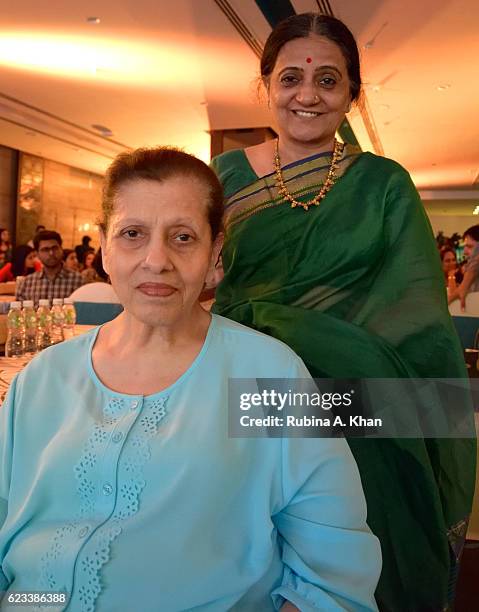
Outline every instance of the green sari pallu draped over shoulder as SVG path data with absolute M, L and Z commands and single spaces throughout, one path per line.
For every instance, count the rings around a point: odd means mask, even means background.
M 463 354 L 448 312 L 438 254 L 427 217 L 408 173 L 395 162 L 346 147 L 338 167 L 339 179 L 318 207 L 308 209 L 294 208 L 280 199 L 273 174 L 258 179 L 242 150 L 227 152 L 211 162 L 226 191 L 226 238 L 223 254 L 224 279 L 217 290 L 214 311 L 284 341 L 300 355 L 314 377 L 355 378 L 466 378 Z M 459 557 L 472 503 L 475 467 L 475 439 L 364 439 L 354 438 L 348 440 L 359 467 L 368 505 L 368 523 L 382 543 L 383 569 L 376 596 L 381 611 L 422 612 L 450 610 Z M 283 171 L 287 188 L 295 198 L 306 202 L 317 194 L 326 176 L 332 155 L 323 153 L 286 166 Z

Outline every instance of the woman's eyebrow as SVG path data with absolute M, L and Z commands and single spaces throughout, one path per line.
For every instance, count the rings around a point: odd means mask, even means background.
M 331 65 L 325 64 L 319 66 L 315 68 L 315 72 L 326 70 L 331 70 L 335 72 L 341 76 L 341 72 L 338 67 Z M 290 70 L 295 70 L 303 72 L 304 71 L 302 67 L 296 66 L 287 66 L 279 71 L 279 75 L 280 75 L 284 72 Z

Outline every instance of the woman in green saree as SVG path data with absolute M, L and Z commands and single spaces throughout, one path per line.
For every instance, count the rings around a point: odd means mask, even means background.
M 269 36 L 260 67 L 279 138 L 245 150 L 229 151 L 211 162 L 224 186 L 226 199 L 226 238 L 223 254 L 224 278 L 217 290 L 214 311 L 283 340 L 302 357 L 313 376 L 344 378 L 460 378 L 466 376 L 462 352 L 448 313 L 439 258 L 428 221 L 409 174 L 395 162 L 339 144 L 334 136 L 352 102 L 358 99 L 361 84 L 357 46 L 350 31 L 339 20 L 323 15 L 297 15 L 281 23 Z M 352 439 L 348 440 L 359 467 L 368 504 L 368 523 L 382 543 L 383 571 L 376 595 L 381 611 L 416 612 L 451 610 L 455 580 L 472 501 L 475 463 L 475 440 L 445 439 Z

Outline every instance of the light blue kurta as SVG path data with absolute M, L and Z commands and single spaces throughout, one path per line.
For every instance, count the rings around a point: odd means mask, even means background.
M 159 393 L 144 397 L 115 393 L 103 385 L 92 368 L 91 352 L 98 330 L 45 350 L 15 379 L 0 414 L 0 588 L 7 591 L 0 608 L 6 610 L 9 591 L 64 590 L 72 595 L 68 611 L 129 612 L 169 612 L 192 609 L 211 612 L 238 611 L 264 612 L 280 608 L 285 597 L 303 610 L 376 610 L 373 595 L 380 569 L 380 546 L 366 525 L 366 508 L 357 469 L 346 443 L 343 439 L 299 439 L 229 438 L 227 432 L 228 378 L 304 378 L 308 375 L 300 359 L 284 344 L 214 314 L 204 346 L 192 365 L 173 385 Z M 32 606 L 11 608 L 32 611 Z

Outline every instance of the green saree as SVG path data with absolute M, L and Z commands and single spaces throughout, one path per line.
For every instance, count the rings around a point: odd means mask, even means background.
M 313 376 L 344 378 L 466 378 L 462 351 L 448 312 L 442 272 L 430 226 L 417 193 L 407 172 L 393 161 L 367 153 L 360 154 L 347 145 L 339 166 L 339 179 L 319 206 L 305 211 L 279 200 L 273 174 L 257 178 L 243 151 L 230 151 L 213 160 L 212 165 L 224 186 L 226 199 L 226 238 L 223 254 L 224 279 L 217 290 L 214 311 L 284 341 L 301 356 Z M 348 440 L 359 467 L 368 505 L 368 523 L 381 542 L 383 554 L 383 573 L 376 593 L 381 611 L 422 612 L 450 609 L 458 560 L 472 502 L 475 466 L 475 440 L 357 439 Z M 296 199 L 309 200 L 319 191 L 330 164 L 330 154 L 322 154 L 288 165 L 284 170 L 285 184 Z

